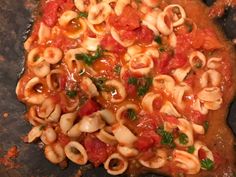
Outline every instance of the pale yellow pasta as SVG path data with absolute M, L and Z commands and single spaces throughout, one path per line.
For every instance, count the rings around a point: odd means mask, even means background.
M 58 122 L 61 115 L 62 109 L 61 111 L 61 106 L 58 104 L 56 104 L 53 111 L 52 112 L 47 119 L 48 122 Z
M 30 50 L 27 56 L 27 63 L 28 67 L 36 66 L 41 63 L 44 59 L 42 56 L 42 55 L 41 51 L 39 47 L 35 47 L 37 48 L 32 48 L 34 49 Z
M 84 48 L 89 51 L 96 51 L 100 43 L 100 40 L 102 39 L 98 38 L 94 38 L 86 36 L 87 37 L 84 37 L 82 42 L 81 44 L 83 47 Z
M 166 36 L 171 34 L 173 31 L 173 22 L 172 24 L 171 20 L 166 12 L 162 12 L 158 14 L 157 19 L 157 26 L 156 24 L 158 31 L 159 29 L 159 32 Z
M 112 26 L 110 31 L 113 38 L 120 44 L 124 47 L 128 47 L 134 44 L 135 40 L 136 39 L 127 39 L 121 40 L 120 36 L 119 35 L 119 34 L 114 27 L 113 28 Z
M 155 45 L 150 46 L 146 48 L 145 55 L 147 55 L 151 57 L 156 59 L 159 58 L 159 54 L 157 45 L 153 44 Z
M 100 2 L 100 3 L 91 6 L 88 12 L 88 21 L 92 24 L 99 24 L 105 21 L 109 15 L 112 11 L 112 10 L 109 4 L 108 4 L 104 2 Z
M 180 82 L 185 81 L 183 80 L 187 77 L 191 70 L 191 69 L 190 65 L 189 67 L 181 68 L 177 68 L 177 69 L 172 72 L 174 73 L 172 73 L 175 79 Z
M 80 137 L 80 136 L 82 132 L 80 130 L 80 123 L 79 122 L 75 124 L 68 130 L 67 134 L 69 137 L 76 138 Z
M 114 89 L 116 90 L 112 91 L 111 92 L 111 93 L 106 92 L 102 92 L 102 97 L 103 95 L 104 99 L 108 100 L 113 103 L 119 103 L 123 101 L 126 97 L 127 96 L 126 91 L 124 86 L 120 81 L 116 80 L 109 80 L 105 82 L 105 85 Z
M 197 95 L 200 100 L 208 102 L 213 102 L 218 100 L 222 98 L 222 94 L 220 88 L 218 87 L 205 87 L 207 88 L 203 88 Z
M 127 158 L 133 157 L 138 155 L 138 153 L 139 153 L 137 149 L 131 147 L 119 145 L 117 147 L 118 152 L 123 156 Z
M 201 125 L 197 125 L 199 124 L 192 123 L 192 127 L 194 132 L 198 134 L 202 134 L 201 135 L 205 134 L 205 130 L 203 126 Z
M 119 123 L 118 123 L 114 125 L 113 124 L 112 131 L 115 137 L 119 143 L 120 145 L 132 147 L 134 142 L 137 140 L 137 137 L 125 126 Z
M 135 104 L 131 103 L 127 103 L 123 105 L 118 108 L 116 112 L 116 120 L 121 123 L 125 121 L 124 120 L 123 115 L 125 111 L 131 110 L 138 111 L 138 106 Z
M 51 28 L 46 25 L 42 22 L 41 21 L 38 33 L 38 42 L 39 44 L 42 43 L 46 42 L 50 37 L 51 35 Z
M 74 3 L 77 9 L 82 12 L 87 11 L 90 7 L 91 6 L 96 4 L 96 0 L 88 0 L 90 1 L 84 0 L 74 0 Z M 89 2 L 89 5 L 85 4 L 88 2 Z
M 73 113 L 67 113 L 62 115 L 60 119 L 59 126 L 60 124 L 60 128 L 62 132 L 62 133 L 67 134 L 67 133 L 72 127 L 76 118 L 77 118 L 77 113 L 75 112 L 71 112 Z
M 129 46 L 127 49 L 127 53 L 130 57 L 140 53 L 142 52 L 142 47 L 138 45 L 134 44 L 136 45 Z
M 115 137 L 112 133 L 112 131 L 111 127 L 106 127 L 102 128 L 97 134 L 96 132 L 96 137 L 101 141 L 107 144 L 114 145 L 116 145 L 118 143 Z
M 168 39 L 169 45 L 174 48 L 176 47 L 177 43 L 177 38 L 174 32 L 173 32 L 169 35 Z
M 107 160 L 106 160 L 104 164 L 104 168 L 106 169 L 109 174 L 114 175 L 118 175 L 124 173 L 128 167 L 128 163 L 125 158 L 124 158 L 118 153 L 113 153 L 113 154 L 109 156 Z M 110 163 L 115 161 L 117 163 L 115 163 L 116 165 L 114 166 L 110 164 Z
M 213 102 L 208 102 L 206 101 L 202 104 L 204 104 L 204 107 L 210 110 L 218 110 L 221 106 L 223 102 L 223 99 L 221 98 Z
M 57 164 L 61 162 L 66 158 L 64 150 L 60 143 L 56 143 L 47 145 L 46 146 L 44 150 L 45 157 L 52 163 Z
M 201 87 L 214 86 L 219 86 L 221 81 L 221 75 L 218 71 L 211 69 L 208 70 L 201 75 L 200 79 L 200 83 Z
M 80 87 L 91 97 L 98 96 L 99 94 L 96 87 L 93 83 L 91 79 L 88 77 L 83 77 L 81 83 L 80 82 Z
M 34 126 L 43 125 L 47 123 L 45 119 L 38 117 L 37 112 L 37 108 L 38 110 L 37 106 L 31 106 L 29 109 L 27 116 L 28 119 L 31 125 L 32 124 Z
M 142 155 L 141 157 L 138 161 L 140 162 L 140 164 L 148 168 L 155 169 L 157 169 L 163 167 L 167 162 L 167 154 L 165 150 L 161 149 L 157 149 L 154 156 L 147 160 L 142 159 Z
M 52 127 L 46 127 L 43 131 L 43 132 L 40 138 L 43 143 L 46 144 L 50 144 L 56 141 L 57 137 L 57 135 L 55 131 Z
M 62 14 L 58 20 L 59 25 L 63 27 L 65 27 L 74 19 L 78 17 L 78 16 L 77 12 L 70 10 L 65 11 L 63 14 Z
M 173 27 L 176 27 L 182 25 L 184 23 L 186 16 L 185 9 L 184 11 L 183 7 L 177 4 L 170 4 L 172 5 L 167 5 L 169 6 L 165 7 L 164 12 L 167 12 L 167 14 L 169 10 L 170 11 L 173 13 L 172 21 L 173 19 Z M 176 9 L 177 8 L 180 14 L 180 18 L 179 15 L 175 14 L 174 15 L 173 9 Z
M 63 75 L 63 70 L 59 69 L 53 69 L 55 70 L 51 70 L 49 74 L 46 77 L 46 81 L 47 85 L 50 90 L 54 90 L 56 91 L 61 89 L 60 86 L 60 80 L 62 73 Z
M 210 69 L 216 69 L 220 67 L 221 65 L 222 58 L 212 57 L 213 58 L 209 58 L 207 62 L 207 67 Z
M 102 119 L 99 113 L 97 112 L 96 112 L 91 115 L 87 116 L 83 116 L 81 120 L 79 121 L 80 127 L 79 125 L 79 130 L 82 132 L 91 133 L 95 132 L 100 129 L 101 129 L 105 126 L 105 122 Z
M 189 62 L 192 67 L 193 68 L 197 67 L 198 68 L 204 68 L 206 64 L 206 58 L 204 54 L 202 52 L 198 51 L 193 51 L 189 56 Z M 197 60 L 197 64 L 196 62 Z
M 69 142 L 65 147 L 64 150 L 67 158 L 71 160 L 73 162 L 79 165 L 83 165 L 87 163 L 88 159 L 88 157 L 87 153 L 85 149 L 80 143 L 75 141 L 73 141 Z
M 123 10 L 125 7 L 126 6 L 129 4 L 130 4 L 130 0 L 117 0 L 114 10 L 116 14 L 116 15 L 120 16 L 122 14 Z
M 187 95 L 191 94 L 192 89 L 191 88 L 189 85 L 183 82 L 179 84 L 174 87 L 172 94 L 175 101 L 177 107 L 181 109 L 184 109 L 186 105 L 185 104 L 184 97 Z
M 42 125 L 38 125 L 38 126 L 33 127 L 30 131 L 27 136 L 28 142 L 29 143 L 33 142 L 33 141 L 41 136 L 43 132 L 43 126 Z
M 111 125 L 117 122 L 116 119 L 115 115 L 112 111 L 107 109 L 103 109 L 103 110 L 97 112 L 101 115 L 101 116 L 104 121 L 108 124 Z
M 142 2 L 146 4 L 148 6 L 153 8 L 158 6 L 158 0 L 142 0 Z
M 37 105 L 42 103 L 45 99 L 45 95 L 39 91 L 38 91 L 34 88 L 38 85 L 43 85 L 39 78 L 38 77 L 34 77 L 26 83 L 24 90 L 24 100 L 29 103 L 31 104 L 35 104 Z
M 50 98 L 46 98 L 39 108 L 38 111 L 38 116 L 42 118 L 46 118 L 51 114 L 55 107 L 55 105 L 52 99 Z
M 51 64 L 55 64 L 61 61 L 62 57 L 63 57 L 63 53 L 62 53 L 61 49 L 60 49 L 56 47 L 49 47 L 45 48 L 45 49 L 43 53 L 43 57 L 45 60 L 46 61 Z
M 200 113 L 204 115 L 208 114 L 208 110 L 204 105 L 199 98 L 198 98 L 194 100 L 192 107 L 193 109 L 200 112 Z
M 23 46 L 24 44 L 24 48 L 28 53 L 30 51 L 33 41 L 34 43 L 34 38 L 33 37 L 29 37 L 24 43 Z
M 168 101 L 167 100 L 161 108 L 160 111 L 161 113 L 165 113 L 167 115 L 178 117 L 182 116 L 180 114 L 176 109 L 171 102 Z
M 181 118 L 177 120 L 180 122 L 177 125 L 178 128 L 180 132 L 185 134 L 187 136 L 187 140 L 185 141 L 188 141 L 184 144 L 180 142 L 179 138 L 175 139 L 175 143 L 179 146 L 181 147 L 185 147 L 192 146 L 194 142 L 193 131 L 192 125 L 188 120 Z
M 175 85 L 175 81 L 171 76 L 167 75 L 159 75 L 153 78 L 153 83 L 154 89 L 158 91 L 159 90 L 163 90 L 167 92 L 168 93 L 172 93 L 173 90 Z
M 157 20 L 156 20 L 158 15 L 161 11 L 160 9 L 156 8 L 151 11 L 152 12 L 145 13 L 145 15 L 142 21 L 143 25 L 147 26 L 149 29 L 153 31 L 155 35 L 159 35 L 159 32 L 156 26 L 157 24 Z
M 89 29 L 95 34 L 99 36 L 101 36 L 105 34 L 106 30 L 107 29 L 101 28 L 95 28 L 97 27 L 93 24 L 92 24 L 87 20 L 85 20 L 86 23 Z
M 153 111 L 153 103 L 155 99 L 160 99 L 162 98 L 160 94 L 152 92 L 150 92 L 146 94 L 143 98 L 141 104 L 143 109 L 148 112 L 152 113 Z
M 128 64 L 129 68 L 130 71 L 135 74 L 140 75 L 146 75 L 151 72 L 154 66 L 154 63 L 151 57 L 146 54 L 138 54 L 136 55 L 131 57 L 131 58 Z M 140 67 L 141 66 L 143 67 Z
M 201 167 L 200 162 L 196 156 L 185 151 L 179 150 L 174 150 L 173 153 L 173 162 L 175 162 L 177 167 L 178 167 L 182 169 L 187 173 L 185 174 L 197 174 L 200 170 Z
M 42 78 L 48 75 L 50 71 L 50 64 L 47 62 L 43 60 L 44 61 L 42 61 L 36 65 L 35 65 L 31 67 L 32 70 L 36 76 Z
M 78 107 L 80 102 L 79 99 L 80 98 L 73 98 L 75 99 L 70 99 L 66 102 L 68 103 L 65 108 L 67 112 L 71 112 L 75 111 Z

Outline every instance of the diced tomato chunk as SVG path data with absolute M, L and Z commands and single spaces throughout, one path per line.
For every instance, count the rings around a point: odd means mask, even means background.
M 123 10 L 122 14 L 120 16 L 112 15 L 109 18 L 109 23 L 113 26 L 118 30 L 122 30 L 131 31 L 138 28 L 140 25 L 140 17 L 138 11 L 133 8 L 130 6 L 126 6 Z
M 164 119 L 166 121 L 173 124 L 178 124 L 179 122 L 177 118 L 173 116 L 165 116 Z
M 183 54 L 177 54 L 169 61 L 168 66 L 168 70 L 176 69 L 181 67 L 185 65 L 187 61 L 186 55 L 185 57 Z
M 52 27 L 56 24 L 58 16 L 57 15 L 57 11 L 59 7 L 59 3 L 58 5 L 57 1 L 53 0 L 54 1 L 49 1 L 44 5 L 43 10 L 43 14 L 42 19 L 45 24 L 50 27 Z
M 165 74 L 169 72 L 168 68 L 167 68 L 170 58 L 170 57 L 167 52 L 162 52 L 159 58 L 159 59 L 154 60 L 157 72 Z
M 199 148 L 198 155 L 199 159 L 202 160 L 207 158 L 207 156 L 205 150 L 201 148 L 200 150 Z
M 123 53 L 127 50 L 125 48 L 116 41 L 115 41 L 111 35 L 107 35 L 101 40 L 101 44 L 100 42 L 102 48 L 109 51 L 117 53 Z
M 91 135 L 87 135 L 84 141 L 84 145 L 86 150 L 88 154 L 88 158 L 94 165 L 96 167 L 103 163 L 108 157 L 109 153 L 113 152 L 110 148 L 106 148 L 109 147 L 104 143 L 95 137 L 96 136 Z
M 90 99 L 82 106 L 81 107 L 79 110 L 78 116 L 79 115 L 81 117 L 86 116 L 84 115 L 89 115 L 99 110 L 100 107 L 97 102 L 96 102 L 91 99 Z
M 58 47 L 62 49 L 63 50 L 75 47 L 77 46 L 77 41 L 73 39 L 68 38 L 65 36 L 61 34 L 62 35 L 60 35 L 55 39 L 52 41 L 52 46 Z
M 70 141 L 70 138 L 66 135 L 60 132 L 59 134 L 58 132 L 58 141 L 63 147 L 67 145 Z
M 191 113 L 190 117 L 189 115 L 190 120 L 194 122 L 195 123 L 200 124 L 202 124 L 207 120 L 207 116 L 202 114 L 198 111 L 192 110 Z
M 142 26 L 136 30 L 135 31 L 137 35 L 137 42 L 145 44 L 150 44 L 154 39 L 154 35 L 153 31 L 146 27 L 146 26 Z
M 125 89 L 126 87 L 127 94 L 128 96 L 133 97 L 137 96 L 137 89 L 135 85 L 130 84 L 126 84 Z

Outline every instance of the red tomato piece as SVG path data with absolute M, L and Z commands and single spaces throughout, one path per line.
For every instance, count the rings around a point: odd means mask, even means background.
M 66 36 L 62 35 L 58 36 L 54 41 L 53 39 L 52 44 L 53 46 L 61 48 L 63 50 L 76 47 L 77 45 L 77 41 L 73 39 L 67 38 Z
M 190 120 L 191 120 L 195 123 L 199 124 L 203 124 L 207 119 L 207 116 L 202 114 L 198 111 L 192 110 L 191 113 L 190 118 L 189 116 Z
M 131 97 L 136 97 L 137 95 L 137 90 L 136 86 L 131 84 L 127 84 L 125 87 L 127 92 L 127 95 Z
M 179 54 L 177 54 L 169 61 L 168 66 L 168 70 L 176 69 L 181 67 L 185 65 L 187 61 L 187 59 L 185 55 Z
M 178 124 L 179 122 L 177 118 L 173 116 L 167 116 L 163 118 L 165 119 L 164 120 L 170 123 L 174 124 Z
M 42 19 L 45 24 L 50 27 L 53 27 L 57 22 L 57 17 L 58 19 L 57 13 L 58 7 L 59 9 L 59 4 L 54 0 L 55 1 L 50 1 L 45 4 L 43 8 L 43 14 Z
M 164 74 L 168 73 L 169 72 L 169 68 L 167 68 L 170 58 L 170 57 L 167 52 L 162 52 L 159 58 L 159 59 L 154 60 L 157 72 Z
M 112 15 L 109 18 L 109 23 L 113 26 L 118 30 L 122 30 L 131 31 L 140 27 L 140 17 L 138 11 L 133 8 L 130 6 L 126 6 L 123 11 L 121 15 L 120 16 Z
M 141 27 L 136 30 L 135 29 L 137 36 L 137 42 L 145 44 L 150 44 L 154 39 L 154 35 L 153 31 L 148 28 L 145 26 L 141 26 Z
M 60 132 L 59 134 L 58 132 L 58 141 L 63 147 L 67 145 L 70 141 L 70 138 L 66 135 Z
M 96 167 L 103 163 L 108 157 L 107 149 L 107 145 L 95 137 L 95 136 L 89 135 L 85 137 L 84 144 L 86 151 L 87 151 L 89 160 L 93 163 L 95 167 Z
M 206 159 L 207 157 L 205 150 L 201 148 L 200 150 L 199 148 L 198 155 L 200 160 Z
M 100 42 L 102 48 L 109 51 L 117 53 L 123 53 L 127 50 L 122 46 L 116 41 L 115 41 L 111 35 L 107 35 L 101 40 L 101 44 Z
M 99 107 L 98 103 L 90 99 L 82 106 L 81 107 L 79 110 L 78 116 L 79 115 L 81 117 L 86 116 L 84 115 L 89 115 L 99 110 L 100 107 Z

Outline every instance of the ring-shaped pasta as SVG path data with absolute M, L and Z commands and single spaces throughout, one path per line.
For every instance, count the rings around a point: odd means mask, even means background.
M 109 156 L 107 160 L 106 160 L 104 164 L 104 168 L 106 169 L 108 173 L 112 175 L 116 175 L 123 174 L 126 170 L 128 167 L 128 162 L 118 153 L 113 153 L 113 154 Z M 113 164 L 112 166 L 113 162 L 115 162 L 114 164 L 117 164 L 114 166 Z
M 169 45 L 174 48 L 176 48 L 177 42 L 177 38 L 174 32 L 173 32 L 169 35 L 168 39 Z
M 123 156 L 127 158 L 133 157 L 138 155 L 138 153 L 139 153 L 137 149 L 125 146 L 118 145 L 117 147 L 117 151 Z
M 207 64 L 207 68 L 212 69 L 216 69 L 220 67 L 221 65 L 222 58 L 213 57 L 209 59 L 208 58 Z
M 38 77 L 42 78 L 46 76 L 50 73 L 50 64 L 48 62 L 44 61 L 41 62 L 37 64 L 39 65 L 32 66 L 32 68 L 31 68 L 35 75 Z
M 66 113 L 62 115 L 61 116 L 59 124 L 60 128 L 62 132 L 62 133 L 67 134 L 67 133 L 72 127 L 76 118 L 77 118 L 77 113 L 75 112 L 71 112 L 73 113 Z
M 38 43 L 40 44 L 45 42 L 50 38 L 51 34 L 51 28 L 46 25 L 42 22 L 41 21 L 40 26 L 38 32 Z
M 143 0 L 141 1 L 149 7 L 154 8 L 158 6 L 158 1 L 156 0 Z
M 126 6 L 132 2 L 129 0 L 117 0 L 114 10 L 117 16 L 120 16 L 122 14 L 123 10 L 125 7 Z
M 93 24 L 99 24 L 105 21 L 109 15 L 112 11 L 112 10 L 109 4 L 108 4 L 104 2 L 100 2 L 100 3 L 91 6 L 88 13 L 88 18 L 87 18 L 90 23 Z
M 44 60 L 51 64 L 55 64 L 61 61 L 62 57 L 63 57 L 63 53 L 59 48 L 55 47 L 48 47 L 44 50 L 43 54 L 43 58 L 46 59 Z
M 88 50 L 89 51 L 96 51 L 98 47 L 100 44 L 101 39 L 97 37 L 98 38 L 94 38 L 87 36 L 85 37 L 84 37 L 82 42 L 81 44 L 83 47 L 84 48 Z
M 101 115 L 102 118 L 107 124 L 112 125 L 117 122 L 116 119 L 115 114 L 111 111 L 107 109 L 103 109 L 103 110 L 97 112 Z
M 66 156 L 65 155 L 64 149 L 63 149 L 62 145 L 59 144 L 61 143 L 56 143 L 52 144 L 46 145 L 44 152 L 46 158 L 52 163 L 57 164 L 61 162 L 65 159 Z
M 200 171 L 201 165 L 199 160 L 196 156 L 185 151 L 179 150 L 174 150 L 173 153 L 173 162 L 175 162 L 176 166 L 182 169 L 187 173 L 185 174 L 196 174 Z
M 34 127 L 30 130 L 30 131 L 27 136 L 27 142 L 29 143 L 33 142 L 33 141 L 41 136 L 43 132 L 43 127 L 42 129 L 43 125 L 39 125 Z
M 174 17 L 172 17 L 173 23 L 173 27 L 176 27 L 182 25 L 184 23 L 186 16 L 185 9 L 184 11 L 183 7 L 177 4 L 170 4 L 172 5 L 167 5 L 169 6 L 165 7 L 164 12 L 169 13 L 171 10 L 171 14 L 170 15 Z M 176 12 L 176 11 L 180 14 L 175 14 Z M 180 15 L 181 17 L 178 16 Z
M 142 157 L 138 160 L 140 164 L 148 168 L 155 169 L 161 168 L 162 167 L 166 164 L 167 160 L 167 153 L 162 149 L 157 149 L 155 153 L 155 156 L 151 157 L 151 159 L 146 160 L 142 159 Z
M 136 113 L 138 110 L 138 106 L 136 104 L 128 103 L 124 105 L 123 105 L 117 109 L 116 114 L 116 119 L 119 123 L 123 123 L 124 122 L 123 113 L 126 111 L 130 110 L 134 110 Z
M 221 106 L 223 102 L 223 99 L 221 98 L 213 102 L 206 102 L 206 101 L 203 103 L 205 108 L 207 108 L 209 110 L 218 110 Z
M 55 107 L 55 104 L 53 100 L 49 97 L 50 98 L 46 98 L 39 107 L 38 111 L 37 112 L 39 117 L 44 118 L 44 119 L 48 117 L 53 111 Z
M 53 69 L 55 70 L 51 70 L 50 72 L 46 77 L 46 82 L 49 89 L 52 90 L 59 91 L 61 89 L 60 84 L 61 86 L 60 82 L 61 82 L 60 78 L 64 72 L 62 71 L 64 70 L 58 69 Z
M 88 159 L 88 157 L 87 153 L 85 149 L 80 143 L 75 141 L 72 141 L 68 143 L 64 148 L 65 153 L 67 158 L 71 160 L 73 162 L 79 165 L 83 165 L 87 163 Z
M 136 45 L 129 46 L 127 49 L 127 53 L 129 56 L 133 56 L 142 52 L 142 50 L 143 50 L 141 46 L 134 44 Z
M 38 86 L 38 85 L 42 85 L 43 87 L 43 84 L 39 78 L 38 77 L 34 77 L 30 80 L 29 80 L 25 86 L 24 91 L 24 98 L 26 101 L 27 102 L 31 104 L 35 104 L 37 105 L 42 103 L 45 99 L 45 95 L 42 93 L 38 91 L 34 88 Z
M 124 85 L 119 81 L 117 80 L 109 80 L 105 82 L 106 87 L 107 86 L 115 89 L 116 90 L 111 92 L 113 93 L 109 94 L 106 92 L 102 92 L 102 97 L 103 95 L 104 99 L 108 100 L 113 103 L 118 103 L 123 102 L 127 95 L 126 92 Z
M 124 47 L 128 47 L 134 44 L 135 40 L 136 39 L 127 39 L 121 40 L 119 33 L 118 33 L 114 27 L 111 27 L 110 31 L 112 36 L 115 40 L 116 41 Z
M 89 29 L 95 34 L 99 36 L 103 36 L 105 33 L 106 31 L 107 30 L 101 27 L 97 27 L 97 25 L 92 24 L 87 20 L 85 20 L 86 23 Z M 103 24 L 102 22 L 100 25 L 99 23 L 99 26 Z
M 165 114 L 168 115 L 178 117 L 182 116 L 180 114 L 176 109 L 171 102 L 167 101 L 166 101 L 164 105 L 161 107 L 160 112 Z
M 130 59 L 130 60 L 128 64 L 129 68 L 130 71 L 135 74 L 139 75 L 143 76 L 141 75 L 146 75 L 151 72 L 152 68 L 153 70 L 154 64 L 153 59 L 149 56 L 145 54 L 138 54 L 134 56 Z
M 30 50 L 27 56 L 27 63 L 28 67 L 36 66 L 40 64 L 40 63 L 44 61 L 44 58 L 42 56 L 42 52 L 40 48 L 39 47 L 35 47 L 37 48 L 32 48 L 34 49 Z
M 158 31 L 159 29 L 159 32 L 166 36 L 171 34 L 173 31 L 173 24 L 170 18 L 166 12 L 162 12 L 158 14 L 157 19 L 157 26 L 156 24 Z
M 37 115 L 37 111 L 38 107 L 36 106 L 31 106 L 29 109 L 28 113 L 27 114 L 27 119 L 29 120 L 30 124 L 34 126 L 43 125 L 47 124 L 46 120 L 42 118 L 41 118 Z
M 40 138 L 43 143 L 47 145 L 48 144 L 50 144 L 56 141 L 57 137 L 57 135 L 55 131 L 52 127 L 46 127 L 43 131 L 43 132 Z
M 62 14 L 58 20 L 59 25 L 63 27 L 65 27 L 74 19 L 78 17 L 78 16 L 77 12 L 70 10 L 65 11 L 63 14 Z
M 205 134 L 205 130 L 203 126 L 201 125 L 197 125 L 199 124 L 192 123 L 192 127 L 194 132 L 198 134 L 202 134 L 201 135 Z
M 150 12 L 146 13 L 142 21 L 142 24 L 146 26 L 151 30 L 153 31 L 155 35 L 159 35 L 159 32 L 157 28 L 156 29 L 156 25 L 157 21 L 156 20 L 158 15 L 161 11 L 160 9 L 156 8 L 154 9 Z
M 219 85 L 221 81 L 221 75 L 218 71 L 211 69 L 208 70 L 201 75 L 200 80 L 200 84 L 202 88 L 211 86 L 219 86 Z
M 91 115 L 87 116 L 83 116 L 81 120 L 79 121 L 80 127 L 79 125 L 79 130 L 82 132 L 91 133 L 95 132 L 100 129 L 101 129 L 105 126 L 105 122 L 102 119 L 99 113 L 97 112 L 96 112 Z
M 176 68 L 178 69 L 174 70 L 173 75 L 176 80 L 180 82 L 184 81 L 184 80 L 190 72 L 191 71 L 191 67 L 189 66 L 185 68 Z
M 24 42 L 23 46 L 24 44 L 24 48 L 28 53 L 30 50 L 32 45 L 35 40 L 35 38 L 31 36 Z
M 75 124 L 68 130 L 67 134 L 69 137 L 76 138 L 80 137 L 80 136 L 82 132 L 80 130 L 80 123 L 79 122 Z
M 114 145 L 116 145 L 118 143 L 115 137 L 112 133 L 111 127 L 105 127 L 101 129 L 96 135 L 97 138 L 101 141 L 107 144 Z
M 61 115 L 62 109 L 61 111 L 61 106 L 58 104 L 56 104 L 53 111 L 52 112 L 49 116 L 48 118 L 47 116 L 47 121 L 50 122 L 58 122 Z
M 134 142 L 137 140 L 137 137 L 125 126 L 119 123 L 112 125 L 112 131 L 116 139 L 119 143 L 121 145 L 125 146 L 132 147 Z
M 95 85 L 89 77 L 83 77 L 81 82 L 80 85 L 81 89 L 85 91 L 89 96 L 90 97 L 94 97 L 99 95 L 99 93 L 96 86 Z
M 193 110 L 199 111 L 200 113 L 204 115 L 208 114 L 208 110 L 201 102 L 199 98 L 198 98 L 196 99 L 195 99 L 192 106 Z
M 146 94 L 143 98 L 141 104 L 143 109 L 148 112 L 151 113 L 153 112 L 153 104 L 154 100 L 160 98 L 162 99 L 162 96 L 160 94 L 152 92 L 150 92 Z
M 146 47 L 145 55 L 147 55 L 151 57 L 152 58 L 159 58 L 159 54 L 157 45 L 152 45 L 154 46 L 151 46 L 147 48 Z
M 175 85 L 175 81 L 171 76 L 167 75 L 159 75 L 153 78 L 153 85 L 155 90 L 163 90 L 167 92 L 168 93 L 172 93 L 173 90 Z
M 74 3 L 77 9 L 82 12 L 83 12 L 87 11 L 91 8 L 89 7 L 96 4 L 96 0 L 88 0 L 90 1 L 84 0 L 74 0 Z M 89 5 L 86 4 L 89 2 Z
M 200 100 L 208 102 L 213 102 L 218 100 L 222 98 L 222 94 L 220 88 L 218 87 L 205 87 L 207 88 L 203 88 L 197 95 Z
M 202 52 L 198 51 L 193 51 L 189 56 L 189 62 L 192 67 L 192 68 L 196 68 L 201 69 L 199 68 L 204 68 L 206 64 L 206 58 L 204 54 Z

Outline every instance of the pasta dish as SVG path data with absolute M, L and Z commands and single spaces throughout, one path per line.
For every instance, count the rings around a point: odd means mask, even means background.
M 27 136 L 27 142 L 31 143 L 39 139 L 43 142 L 45 157 L 52 163 L 61 165 L 69 160 L 79 165 L 84 165 L 90 162 L 96 167 L 103 164 L 107 172 L 112 175 L 117 175 L 125 173 L 136 174 L 146 171 L 150 171 L 175 176 L 219 176 L 235 174 L 235 151 L 233 151 L 233 135 L 225 124 L 227 109 L 234 95 L 233 68 L 234 52 L 221 33 L 206 14 L 206 7 L 198 0 L 132 0 L 41 0 L 39 14 L 35 20 L 31 34 L 25 42 L 24 46 L 26 53 L 25 72 L 20 78 L 16 88 L 18 99 L 27 105 L 27 119 L 33 126 Z

